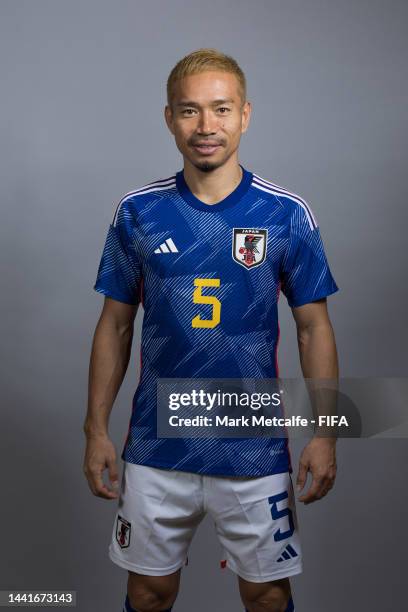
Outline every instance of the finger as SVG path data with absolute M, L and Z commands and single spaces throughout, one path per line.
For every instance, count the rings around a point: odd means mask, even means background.
M 103 481 L 102 476 L 102 472 L 100 469 L 98 470 L 91 471 L 91 478 L 92 490 L 94 495 L 108 499 L 116 498 L 117 494 L 113 491 L 109 490 Z
M 107 488 L 104 484 L 101 489 L 96 493 L 96 496 L 106 499 L 113 499 L 117 498 L 117 493 Z
M 85 466 L 84 466 L 83 470 L 87 480 L 89 488 L 90 488 L 91 492 L 95 495 L 97 494 L 95 486 L 94 478 L 89 468 Z
M 108 488 L 103 482 L 102 485 L 97 485 L 95 495 L 99 497 L 101 497 L 105 499 L 113 499 L 117 497 L 117 493 L 116 492 L 109 489 Z
M 303 488 L 305 484 L 307 477 L 307 465 L 302 463 L 299 463 L 299 467 L 298 474 L 296 481 L 296 488 L 297 492 L 300 492 Z
M 327 476 L 322 476 L 318 477 L 314 477 L 312 484 L 307 494 L 298 499 L 303 502 L 308 503 L 318 500 L 324 497 L 332 487 L 333 483 L 332 479 Z
M 323 489 L 323 487 L 321 479 L 314 477 L 312 481 L 311 485 L 308 491 L 303 495 L 298 500 L 305 503 L 309 503 L 318 499 Z
M 108 471 L 109 479 L 116 493 L 117 493 L 119 486 L 119 478 L 117 466 L 115 458 L 112 458 L 107 460 L 108 467 Z
M 332 489 L 334 484 L 334 480 L 332 479 L 327 479 L 327 481 L 323 489 L 322 493 L 322 497 L 326 496 L 331 489 Z

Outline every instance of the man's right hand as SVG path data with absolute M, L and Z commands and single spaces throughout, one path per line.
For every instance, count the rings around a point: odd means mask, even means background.
M 116 453 L 114 445 L 107 435 L 88 435 L 87 440 L 83 469 L 92 493 L 96 496 L 106 499 L 114 499 L 118 497 L 119 481 L 116 459 Z M 107 467 L 108 473 L 112 488 L 111 490 L 103 483 L 103 472 Z

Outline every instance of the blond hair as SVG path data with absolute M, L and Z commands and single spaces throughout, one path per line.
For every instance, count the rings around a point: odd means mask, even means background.
M 239 92 L 243 105 L 246 100 L 246 79 L 244 73 L 234 58 L 219 51 L 213 48 L 200 48 L 183 57 L 172 69 L 167 81 L 167 103 L 171 108 L 175 83 L 179 80 L 186 76 L 212 70 L 228 72 L 234 74 L 237 78 L 239 86 Z

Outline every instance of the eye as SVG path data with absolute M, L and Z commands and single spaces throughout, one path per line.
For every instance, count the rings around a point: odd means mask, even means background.
M 229 111 L 230 109 L 226 107 L 221 107 L 217 110 L 222 111 L 220 110 Z M 225 113 L 220 113 L 223 114 L 227 114 Z
M 186 114 L 190 115 L 190 111 L 193 112 L 194 112 L 194 109 L 190 108 L 186 109 L 185 108 L 182 112 L 183 115 Z

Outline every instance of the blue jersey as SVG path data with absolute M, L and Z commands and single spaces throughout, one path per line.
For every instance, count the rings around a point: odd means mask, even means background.
M 278 377 L 277 352 L 279 338 L 278 299 L 281 290 L 292 308 L 326 297 L 338 290 L 329 268 L 315 216 L 306 200 L 241 167 L 243 173 L 240 184 L 221 202 L 210 205 L 199 200 L 188 187 L 182 170 L 167 178 L 155 181 L 125 195 L 118 204 L 108 230 L 94 289 L 110 298 L 133 305 L 142 303 L 144 310 L 141 347 L 141 368 L 140 379 L 133 398 L 133 406 L 128 433 L 121 457 L 128 462 L 156 467 L 206 474 L 237 476 L 259 476 L 292 470 L 287 438 L 157 438 L 157 381 L 161 378 L 274 378 Z

